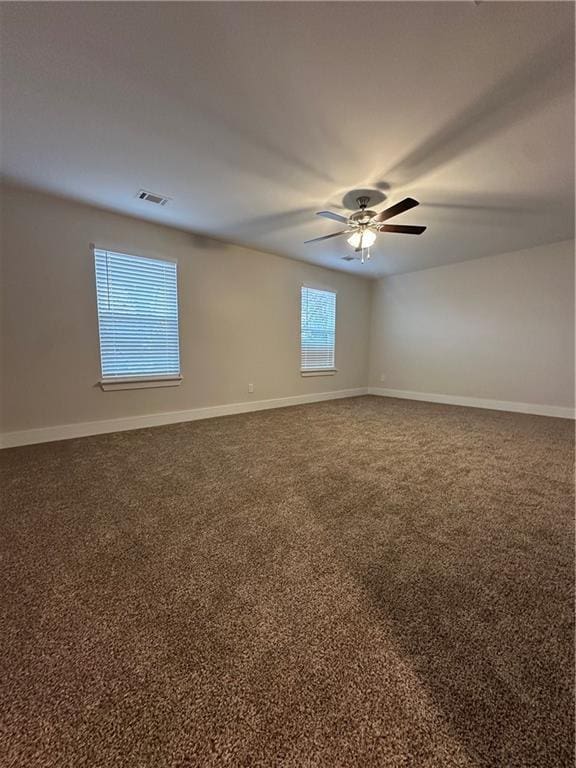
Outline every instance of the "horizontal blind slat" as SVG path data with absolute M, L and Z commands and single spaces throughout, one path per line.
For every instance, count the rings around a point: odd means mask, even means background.
M 318 370 L 335 368 L 335 330 L 336 308 L 336 294 L 331 291 L 310 288 L 303 286 L 301 292 L 301 351 L 300 360 L 302 369 Z
M 177 287 L 177 265 L 173 262 L 151 259 L 95 249 L 95 265 L 102 373 L 106 377 L 147 374 L 180 374 Z

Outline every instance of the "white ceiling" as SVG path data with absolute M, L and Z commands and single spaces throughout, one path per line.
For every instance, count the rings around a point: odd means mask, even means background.
M 574 111 L 573 3 L 558 2 L 465 2 L 285 3 L 2 3 L 2 173 L 12 180 L 116 210 L 319 264 L 369 275 L 405 272 L 573 237 Z M 338 230 L 338 224 L 316 217 L 313 211 L 338 204 L 350 188 L 376 186 L 386 189 L 390 204 L 410 194 L 422 204 L 392 222 L 428 225 L 423 236 L 380 235 L 369 265 L 341 261 L 350 250 L 344 238 L 306 246 L 303 240 Z M 158 208 L 134 198 L 141 187 L 173 198 L 166 208 Z

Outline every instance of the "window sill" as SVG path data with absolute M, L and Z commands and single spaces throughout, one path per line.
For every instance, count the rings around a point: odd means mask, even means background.
M 123 377 L 104 379 L 99 382 L 101 389 L 105 391 L 166 387 L 179 386 L 183 380 L 183 376 L 168 376 L 146 377 L 143 376 L 139 377 Z
M 332 369 L 307 370 L 301 370 L 301 376 L 304 377 L 329 376 L 334 375 L 338 372 L 338 369 Z

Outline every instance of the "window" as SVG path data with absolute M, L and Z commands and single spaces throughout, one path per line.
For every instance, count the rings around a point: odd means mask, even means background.
M 124 380 L 156 381 L 171 379 L 173 383 L 179 383 L 180 374 L 177 287 L 177 266 L 175 262 L 148 258 L 94 249 L 95 261 L 100 348 L 103 383 Z
M 301 369 L 302 373 L 325 372 L 333 372 L 335 368 L 335 330 L 336 308 L 336 293 L 332 291 L 316 289 L 304 286 L 301 290 Z

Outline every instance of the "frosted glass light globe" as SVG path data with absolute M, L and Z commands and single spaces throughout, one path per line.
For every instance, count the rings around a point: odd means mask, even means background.
M 355 248 L 362 248 L 364 249 L 370 247 L 376 241 L 376 234 L 371 230 L 367 229 L 360 231 L 354 232 L 347 241 L 349 244 Z

